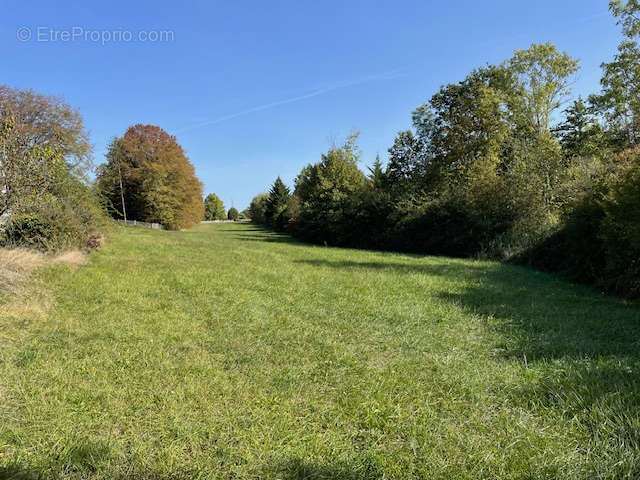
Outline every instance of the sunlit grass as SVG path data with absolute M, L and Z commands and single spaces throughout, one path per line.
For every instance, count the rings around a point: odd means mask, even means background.
M 636 478 L 640 473 L 640 309 L 535 271 L 491 263 L 308 246 L 250 225 L 218 223 L 182 233 L 123 228 L 83 267 L 52 265 L 40 273 L 54 304 L 46 315 L 0 315 L 0 467 L 0 478 L 215 478 L 354 479 L 394 478 L 465 479 Z

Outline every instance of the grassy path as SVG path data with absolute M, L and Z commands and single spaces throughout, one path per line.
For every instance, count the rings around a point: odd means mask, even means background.
M 0 315 L 0 478 L 142 478 L 419 479 L 551 479 L 638 478 L 640 474 L 640 309 L 530 270 L 492 263 L 313 247 L 244 224 L 217 224 L 182 233 L 123 228 L 83 267 L 50 266 L 41 276 L 50 296 L 48 312 Z

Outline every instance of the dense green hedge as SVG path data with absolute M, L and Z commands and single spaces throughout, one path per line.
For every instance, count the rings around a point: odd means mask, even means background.
M 366 176 L 358 167 L 360 152 L 352 134 L 342 146 L 333 146 L 317 163 L 305 166 L 297 176 L 292 194 L 278 178 L 268 196 L 256 197 L 252 203 L 253 220 L 319 244 L 391 250 L 462 257 L 479 257 L 518 262 L 558 273 L 618 295 L 640 298 L 640 148 L 640 121 L 640 105 L 636 99 L 640 88 L 640 47 L 636 38 L 640 29 L 640 6 L 617 7 L 614 1 L 612 11 L 626 24 L 637 24 L 637 28 L 625 29 L 628 39 L 623 42 L 613 62 L 605 65 L 601 93 L 572 102 L 556 123 L 557 109 L 570 95 L 569 87 L 579 64 L 551 44 L 533 45 L 498 65 L 490 65 L 474 70 L 459 83 L 444 85 L 426 103 L 413 110 L 412 129 L 397 133 L 385 168 L 378 158 Z

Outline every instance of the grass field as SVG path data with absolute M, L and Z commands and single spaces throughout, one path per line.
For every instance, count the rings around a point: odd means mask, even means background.
M 52 265 L 39 271 L 21 308 L 5 297 L 0 316 L 0 478 L 257 479 L 604 479 L 640 477 L 640 308 L 534 271 L 502 264 L 308 246 L 246 224 L 217 224 L 181 233 L 122 227 L 85 266 Z

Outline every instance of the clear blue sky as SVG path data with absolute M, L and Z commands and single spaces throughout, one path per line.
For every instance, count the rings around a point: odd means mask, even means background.
M 612 58 L 621 35 L 603 0 L 475 1 L 228 1 L 144 2 L 131 0 L 103 2 L 3 0 L 0 28 L 1 83 L 60 96 L 81 111 L 94 143 L 96 164 L 103 161 L 106 144 L 135 123 L 157 124 L 176 136 L 193 163 L 207 193 L 217 192 L 228 206 L 246 207 L 253 195 L 266 189 L 278 174 L 291 185 L 296 174 L 307 163 L 317 161 L 332 139 L 340 140 L 354 127 L 362 132 L 363 166 L 371 163 L 378 152 L 384 160 L 397 131 L 410 127 L 410 111 L 425 101 L 443 84 L 460 80 L 474 67 L 502 61 L 531 43 L 550 41 L 582 61 L 573 92 L 585 94 L 598 89 L 601 62 Z M 166 41 L 139 41 L 140 31 L 150 35 L 172 32 Z M 109 33 L 113 38 L 105 42 L 93 40 Z M 65 31 L 76 39 L 64 39 Z

